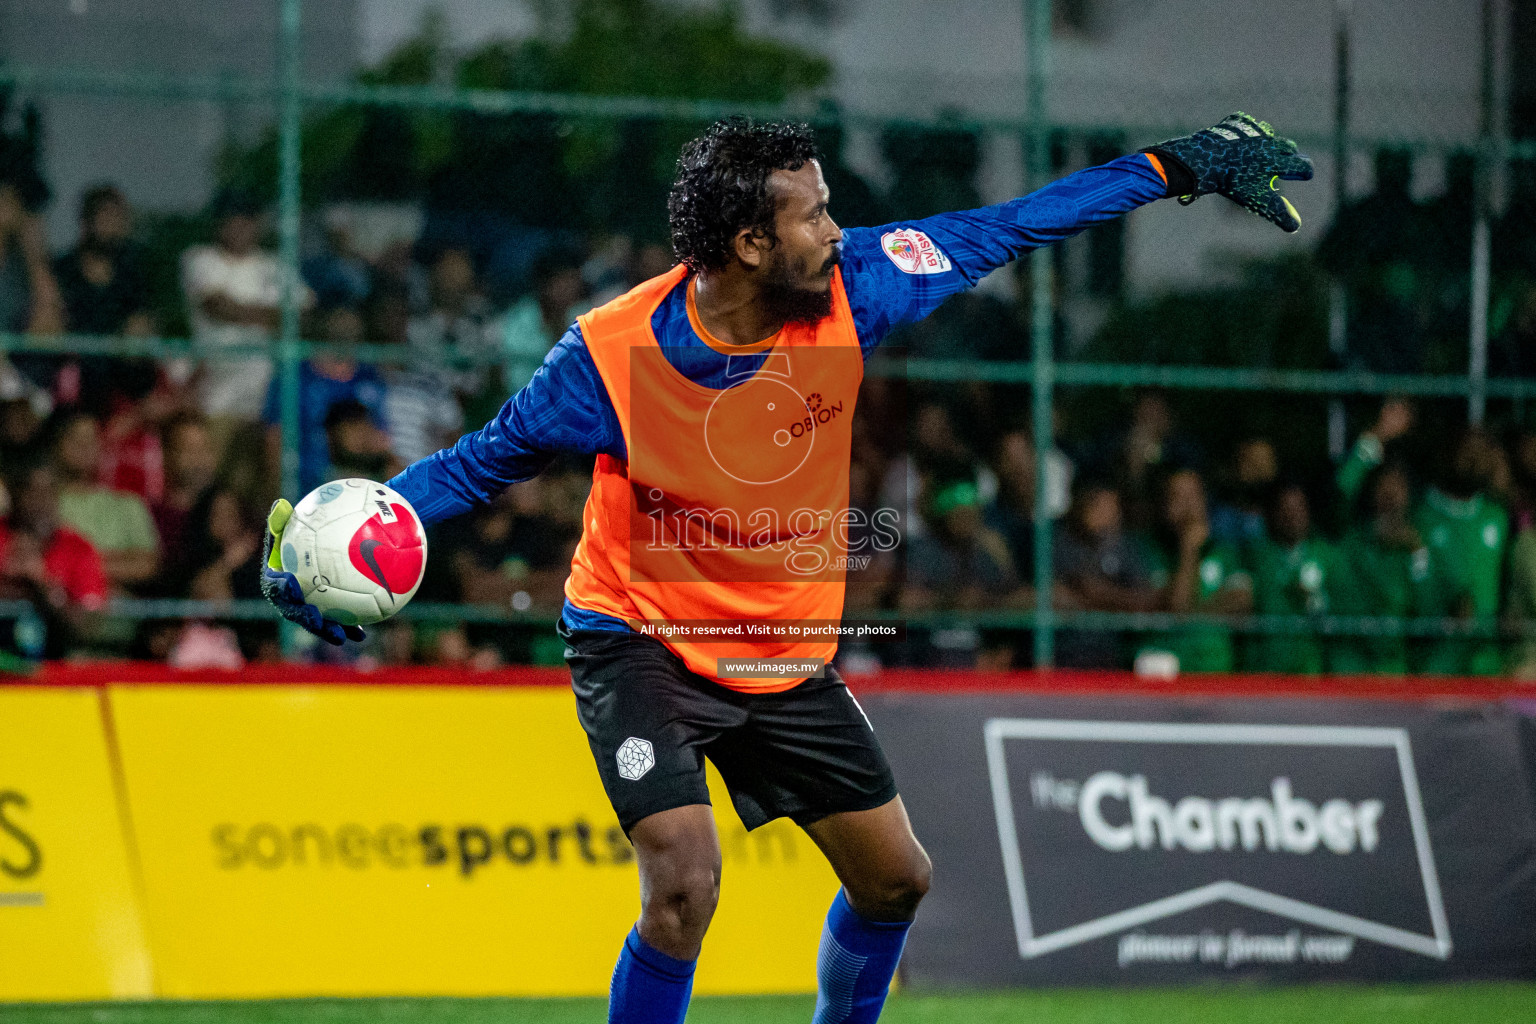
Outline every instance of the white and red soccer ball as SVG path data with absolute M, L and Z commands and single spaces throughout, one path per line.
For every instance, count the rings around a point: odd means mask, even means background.
M 403 497 L 385 485 L 362 478 L 332 481 L 312 491 L 297 504 L 279 542 L 282 569 L 296 575 L 307 603 L 317 606 L 325 617 L 346 625 L 364 625 L 381 621 L 401 610 L 417 591 L 425 571 L 427 541 L 417 513 Z

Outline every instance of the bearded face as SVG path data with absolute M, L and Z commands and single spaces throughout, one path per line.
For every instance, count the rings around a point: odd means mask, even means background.
M 791 255 L 783 245 L 777 245 L 771 252 L 761 293 L 762 299 L 777 319 L 782 318 L 786 323 L 813 324 L 829 316 L 832 309 L 831 276 L 841 259 L 841 245 L 833 246 L 830 254 L 818 263 Z

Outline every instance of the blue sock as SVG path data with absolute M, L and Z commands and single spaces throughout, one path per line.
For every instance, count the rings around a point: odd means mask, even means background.
M 853 910 L 840 890 L 829 911 L 818 956 L 818 999 L 812 1024 L 873 1024 L 878 1019 L 904 946 L 910 922 L 883 923 L 866 920 Z
M 696 961 L 679 960 L 651 947 L 641 937 L 636 926 L 628 935 L 613 975 L 610 991 L 609 1024 L 682 1024 L 689 1004 Z

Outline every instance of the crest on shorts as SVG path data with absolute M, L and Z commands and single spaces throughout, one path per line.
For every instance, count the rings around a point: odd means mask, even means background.
M 655 764 L 654 746 L 648 741 L 637 737 L 629 737 L 618 748 L 616 757 L 619 773 L 622 778 L 632 781 L 638 780 L 651 770 Z

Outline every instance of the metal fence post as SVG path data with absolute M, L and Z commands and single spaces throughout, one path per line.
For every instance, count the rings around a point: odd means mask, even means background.
M 1335 96 L 1333 149 L 1334 171 L 1334 217 L 1336 224 L 1348 201 L 1349 123 L 1351 88 L 1351 63 L 1350 18 L 1353 0 L 1335 0 Z M 1329 349 L 1338 370 L 1345 366 L 1348 344 L 1348 296 L 1342 280 L 1334 275 L 1328 288 Z M 1328 403 L 1328 437 L 1329 455 L 1336 461 L 1343 460 L 1347 447 L 1347 424 L 1343 397 L 1334 397 Z
M 1033 657 L 1037 668 L 1048 668 L 1054 664 L 1055 633 L 1052 596 L 1053 562 L 1049 492 L 1049 458 L 1053 445 L 1054 424 L 1053 409 L 1054 364 L 1053 341 L 1055 309 L 1054 264 L 1051 248 L 1043 247 L 1031 252 L 1031 322 L 1033 431 L 1036 462 L 1036 485 L 1034 519 L 1034 560 L 1033 573 L 1037 614 Z M 1045 185 L 1050 174 L 1049 133 L 1046 99 L 1053 6 L 1051 0 L 1026 0 L 1027 64 L 1028 170 L 1031 189 Z
M 1482 0 L 1482 42 L 1478 147 L 1474 191 L 1474 220 L 1472 244 L 1468 382 L 1468 421 L 1474 425 L 1481 425 L 1485 417 L 1487 389 L 1489 307 L 1491 284 L 1491 240 L 1490 219 L 1493 161 L 1494 110 L 1495 0 Z
M 279 391 L 282 446 L 281 493 L 292 501 L 301 497 L 299 456 L 300 438 L 300 291 L 299 256 L 301 213 L 300 173 L 301 149 L 301 28 L 302 0 L 282 0 L 278 65 L 280 105 L 279 118 L 279 190 L 278 217 L 281 259 L 284 281 L 281 298 L 281 328 L 279 342 Z M 294 654 L 297 631 L 285 620 L 279 628 L 284 656 Z

